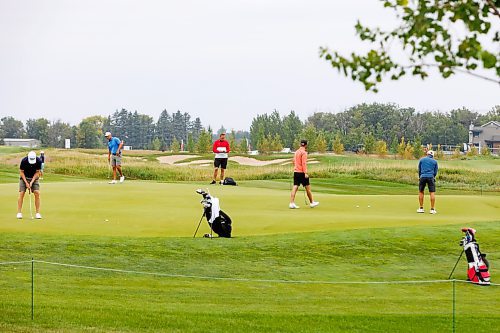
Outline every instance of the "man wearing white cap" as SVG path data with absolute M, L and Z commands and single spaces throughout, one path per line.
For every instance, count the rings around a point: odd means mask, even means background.
M 36 155 L 35 151 L 29 151 L 28 156 L 23 158 L 20 164 L 20 175 L 19 190 L 18 209 L 17 218 L 22 220 L 22 211 L 23 201 L 26 190 L 27 190 L 34 194 L 35 196 L 36 219 L 41 219 L 42 217 L 40 213 L 40 186 L 38 180 L 40 176 L 41 165 L 41 161 Z
M 438 168 L 438 164 L 436 160 L 434 160 L 434 153 L 431 149 L 427 152 L 427 156 L 420 159 L 418 166 L 419 180 L 419 202 L 420 206 L 416 213 L 424 213 L 423 203 L 424 201 L 424 191 L 427 184 L 429 192 L 430 197 L 430 201 L 431 205 L 430 214 L 436 214 L 435 205 L 435 193 L 436 189 L 435 182 L 435 177 L 437 176 Z
M 120 140 L 120 139 L 116 137 L 112 137 L 111 132 L 105 132 L 105 136 L 108 140 L 108 163 L 111 163 L 113 170 L 113 180 L 108 183 L 111 184 L 116 184 L 116 171 L 118 171 L 120 175 L 120 183 L 124 183 L 123 182 L 125 178 L 122 172 L 121 163 L 121 152 L 124 142 Z

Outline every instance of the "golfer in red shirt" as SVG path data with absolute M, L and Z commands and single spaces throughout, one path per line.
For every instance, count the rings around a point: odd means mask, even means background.
M 219 139 L 214 142 L 213 147 L 213 152 L 215 153 L 214 166 L 214 170 L 213 179 L 210 184 L 216 184 L 217 177 L 219 168 L 221 169 L 220 182 L 221 185 L 224 179 L 225 169 L 227 168 L 228 156 L 229 151 L 230 153 L 230 148 L 229 144 L 225 139 L 225 133 L 221 133 Z

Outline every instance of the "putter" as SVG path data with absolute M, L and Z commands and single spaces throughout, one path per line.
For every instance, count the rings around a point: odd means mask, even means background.
M 111 177 L 111 164 L 112 163 L 108 162 L 108 181 Z
M 32 194 L 31 189 L 28 189 L 29 193 L 29 198 L 30 210 L 30 214 L 32 221 L 33 219 L 32 209 L 32 205 L 31 194 Z
M 459 256 L 457 261 L 454 266 L 448 278 L 448 280 L 451 278 L 457 265 L 460 260 L 462 255 L 463 255 L 464 251 L 465 250 L 462 250 Z

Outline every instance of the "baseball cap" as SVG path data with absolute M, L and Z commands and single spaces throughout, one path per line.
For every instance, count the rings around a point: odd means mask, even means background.
M 31 164 L 35 164 L 36 162 L 36 153 L 34 151 L 30 151 L 28 154 L 28 162 Z
M 104 136 L 106 137 L 111 136 L 111 132 L 106 132 Z
M 301 140 L 300 143 L 301 146 L 306 146 L 308 143 L 308 141 L 306 140 Z
M 427 152 L 427 155 L 432 155 L 430 156 L 434 157 L 434 151 L 430 150 Z

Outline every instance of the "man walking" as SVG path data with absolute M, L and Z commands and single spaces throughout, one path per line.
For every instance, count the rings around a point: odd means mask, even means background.
M 430 197 L 430 201 L 431 205 L 430 214 L 436 214 L 435 205 L 435 178 L 437 174 L 438 170 L 438 164 L 436 160 L 434 160 L 434 152 L 430 149 L 427 153 L 426 157 L 421 158 L 418 165 L 419 181 L 419 208 L 416 213 L 424 213 L 423 203 L 424 199 L 424 191 L 427 184 L 429 192 Z
M 42 163 L 40 159 L 36 155 L 35 151 L 30 151 L 27 156 L 22 159 L 20 165 L 19 197 L 18 200 L 18 212 L 16 217 L 19 219 L 23 219 L 22 212 L 23 201 L 25 194 L 26 190 L 34 194 L 35 198 L 36 219 L 41 219 L 42 217 L 40 213 L 40 186 L 38 180 L 40 176 L 41 165 Z
M 221 133 L 219 139 L 214 142 L 213 147 L 213 153 L 215 153 L 214 166 L 214 170 L 213 179 L 210 184 L 216 184 L 217 177 L 219 168 L 221 169 L 220 180 L 221 186 L 224 179 L 225 171 L 227 167 L 228 158 L 228 154 L 230 151 L 230 147 L 228 141 L 225 140 L 225 133 Z
M 111 163 L 113 170 L 113 179 L 108 184 L 116 184 L 116 172 L 118 171 L 120 175 L 120 183 L 124 182 L 125 178 L 122 171 L 121 164 L 121 157 L 122 157 L 121 153 L 124 142 L 120 140 L 120 139 L 116 137 L 112 137 L 111 132 L 105 132 L 105 136 L 108 140 L 108 163 Z
M 313 208 L 320 204 L 314 201 L 310 187 L 309 176 L 307 173 L 307 140 L 301 140 L 300 144 L 300 148 L 295 152 L 294 159 L 294 178 L 293 180 L 294 184 L 292 189 L 289 207 L 291 209 L 298 209 L 299 207 L 294 202 L 296 193 L 300 185 L 304 185 L 310 203 L 310 207 Z

